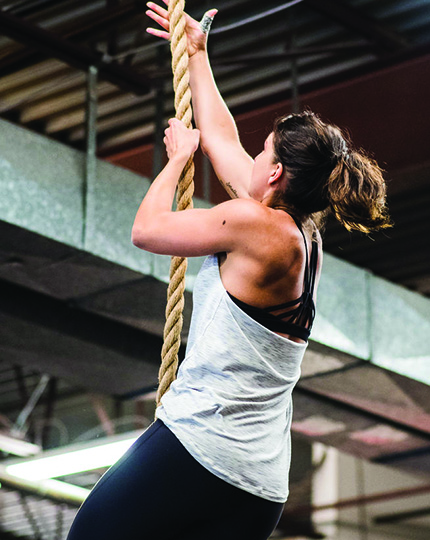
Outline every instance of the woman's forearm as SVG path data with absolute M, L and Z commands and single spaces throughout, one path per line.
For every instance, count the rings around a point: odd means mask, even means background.
M 198 128 L 201 132 L 201 145 L 205 148 L 210 145 L 212 140 L 221 138 L 230 141 L 239 141 L 239 138 L 235 121 L 223 99 L 218 89 L 214 79 L 206 51 L 199 51 L 191 57 L 189 61 L 190 81 L 192 96 L 194 117 Z
M 132 230 L 132 243 L 143 250 L 154 234 L 157 234 L 157 229 L 161 217 L 163 213 L 172 211 L 172 206 L 179 177 L 187 161 L 185 158 L 176 158 L 168 161 L 164 168 L 151 185 L 142 202 L 136 215 Z
M 253 166 L 253 160 L 241 145 L 235 121 L 216 86 L 212 73 L 206 51 L 199 51 L 190 58 L 189 67 L 194 115 L 197 127 L 200 131 L 200 139 L 203 152 L 207 155 L 218 178 L 231 198 L 249 198 L 248 188 Z

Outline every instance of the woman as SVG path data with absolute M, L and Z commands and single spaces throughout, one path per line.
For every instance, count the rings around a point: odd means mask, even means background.
M 183 256 L 207 256 L 194 286 L 193 314 L 185 358 L 175 381 L 157 409 L 157 420 L 100 480 L 78 513 L 68 540 L 105 539 L 266 540 L 276 526 L 288 495 L 288 476 L 290 460 L 291 391 L 298 379 L 315 312 L 314 302 L 322 262 L 321 239 L 313 219 L 315 213 L 331 211 L 345 227 L 366 232 L 390 226 L 385 207 L 385 185 L 378 165 L 362 154 L 351 150 L 339 129 L 324 123 L 311 112 L 279 119 L 265 142 L 262 152 L 253 160 L 241 147 L 235 123 L 217 90 L 206 55 L 206 37 L 197 22 L 187 16 L 187 30 L 194 112 L 198 130 L 187 130 L 179 120 L 171 119 L 164 138 L 169 161 L 148 191 L 136 215 L 132 236 L 134 244 L 153 253 Z M 178 178 L 187 161 L 201 143 L 218 176 L 233 199 L 208 210 L 196 209 L 175 213 L 171 209 Z M 169 40 L 167 11 L 151 2 L 149 14 L 164 30 L 148 29 L 150 33 Z M 216 9 L 207 13 L 213 18 Z

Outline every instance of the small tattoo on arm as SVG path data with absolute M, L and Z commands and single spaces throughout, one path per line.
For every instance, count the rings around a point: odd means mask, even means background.
M 232 193 L 234 194 L 236 198 L 238 198 L 238 194 L 236 190 L 233 187 L 230 182 L 228 182 L 226 183 L 226 187 L 228 187 L 231 192 Z

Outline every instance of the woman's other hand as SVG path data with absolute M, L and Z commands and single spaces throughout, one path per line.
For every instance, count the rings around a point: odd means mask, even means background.
M 200 135 L 200 131 L 197 129 L 189 129 L 179 120 L 175 118 L 169 120 L 169 126 L 165 131 L 164 141 L 169 159 L 170 160 L 177 160 L 186 162 L 197 149 L 199 145 Z
M 187 45 L 189 58 L 199 51 L 206 50 L 207 34 L 203 33 L 199 22 L 198 22 L 185 13 L 186 25 L 185 29 L 187 36 Z M 145 13 L 165 30 L 161 30 L 153 28 L 147 28 L 147 32 L 155 36 L 168 40 L 170 40 L 169 23 L 169 18 L 168 11 L 160 6 L 152 2 L 148 2 L 147 5 L 149 9 Z M 217 11 L 216 9 L 211 9 L 206 14 L 212 18 L 216 15 Z M 169 0 L 162 0 L 167 5 L 169 4 Z

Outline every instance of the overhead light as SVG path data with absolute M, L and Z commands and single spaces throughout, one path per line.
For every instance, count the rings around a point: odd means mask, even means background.
M 39 446 L 23 440 L 9 436 L 0 432 L 0 450 L 6 453 L 12 454 L 23 457 L 27 456 L 31 456 L 40 453 L 41 449 Z
M 72 498 L 76 501 L 83 502 L 89 494 L 90 490 L 85 488 L 68 483 L 63 482 L 51 479 L 39 481 L 41 491 L 46 493 L 48 495 L 52 496 L 54 495 L 60 497 L 60 496 L 65 497 Z
M 30 459 L 10 460 L 3 462 L 6 472 L 17 477 L 33 480 L 38 480 L 54 478 L 70 475 L 82 472 L 111 466 L 118 460 L 142 433 L 142 429 L 106 438 L 101 440 L 75 444 L 44 452 L 36 457 Z
M 4 466 L 0 463 L 0 488 L 4 487 L 22 491 L 33 494 L 78 506 L 84 501 L 90 492 L 90 490 L 82 487 L 51 479 L 35 481 L 17 477 L 7 473 Z
M 6 472 L 4 467 L 0 464 L 0 478 L 2 483 L 6 487 L 14 489 L 23 490 L 27 492 L 73 504 L 80 505 L 86 498 L 91 490 L 74 485 L 52 479 L 33 481 L 17 477 Z

